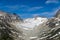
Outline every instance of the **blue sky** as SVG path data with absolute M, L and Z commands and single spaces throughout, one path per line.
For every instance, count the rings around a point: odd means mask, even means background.
M 0 10 L 13 13 L 17 13 L 19 15 L 23 18 L 27 18 L 32 17 L 36 15 L 43 16 L 49 18 L 53 16 L 54 16 L 58 9 L 59 11 L 60 7 L 60 0 L 0 0 Z

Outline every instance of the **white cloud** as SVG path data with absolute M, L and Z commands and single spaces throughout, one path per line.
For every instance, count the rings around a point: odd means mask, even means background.
M 10 6 L 6 5 L 8 6 L 4 6 L 10 9 L 19 9 L 19 6 L 17 5 L 8 5 Z
M 46 3 L 46 4 L 53 3 L 59 3 L 59 0 L 47 0 Z
M 51 10 L 53 11 L 49 12 L 46 11 L 41 13 L 36 13 L 32 14 L 28 13 L 27 14 L 25 13 L 19 16 L 28 16 L 29 17 L 30 15 L 31 17 L 40 16 L 50 18 L 55 15 L 57 11 L 58 11 L 60 7 L 57 7 L 59 8 L 55 8 Z M 26 17 L 26 18 L 27 18 L 27 17 Z
M 60 8 L 56 8 L 54 9 L 50 12 L 44 12 L 40 15 L 50 16 L 54 16 L 59 9 Z
M 44 7 L 39 6 L 33 7 L 32 7 L 25 5 L 3 5 L 5 6 L 1 6 L 0 8 L 6 8 L 12 11 L 12 10 L 16 10 L 29 12 L 38 10 Z
M 30 7 L 26 5 L 20 5 L 21 8 L 25 7 L 24 8 Z
M 39 6 L 37 7 L 32 7 L 27 10 L 30 11 L 35 11 L 40 9 L 44 7 Z
M 24 7 L 25 8 L 29 6 L 23 5 L 3 5 L 5 6 L 1 6 L 0 8 L 6 8 L 14 10 L 16 10 Z
M 38 16 L 40 16 L 40 14 L 35 13 L 37 14 L 32 14 L 33 17 Z
M 5 7 L 13 9 L 19 9 L 24 7 L 28 7 L 25 5 L 6 5 Z
M 0 7 L 1 8 L 4 10 L 6 10 L 7 9 L 8 12 L 19 10 L 17 11 L 27 11 L 25 10 L 29 7 L 26 5 L 3 5 L 1 6 Z M 5 8 L 6 8 L 6 9 L 5 9 Z

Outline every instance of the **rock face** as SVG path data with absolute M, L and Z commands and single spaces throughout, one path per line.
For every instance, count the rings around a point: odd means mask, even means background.
M 58 10 L 55 16 L 55 17 L 60 18 L 60 10 Z
M 24 19 L 24 20 L 19 17 L 16 13 L 10 14 L 11 13 L 1 12 L 0 10 L 0 40 L 60 40 L 60 11 L 59 9 L 54 18 L 49 19 L 40 17 L 32 18 Z
M 8 14 L 5 12 L 0 12 L 0 40 L 23 40 L 23 38 L 21 38 L 23 33 L 21 33 L 23 32 L 19 30 L 18 32 L 17 28 L 13 25 L 11 23 L 17 22 L 21 22 L 20 18 L 17 16 L 13 14 Z M 18 18 L 17 19 L 17 17 L 18 17 Z

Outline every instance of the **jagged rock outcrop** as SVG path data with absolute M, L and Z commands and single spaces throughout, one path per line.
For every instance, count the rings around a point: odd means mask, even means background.
M 0 12 L 0 40 L 23 40 L 22 35 L 23 34 L 22 31 L 18 30 L 20 31 L 17 30 L 15 26 L 10 23 L 17 22 L 21 22 L 19 17 L 17 15 L 13 14 L 9 14 L 5 12 Z
M 46 31 L 41 35 L 39 36 L 40 38 L 38 39 L 45 40 L 60 40 L 60 10 L 58 10 L 58 11 L 55 16 L 55 17 L 52 18 L 48 20 L 46 24 L 45 25 L 46 30 L 47 29 L 50 29 Z M 46 27 L 47 27 L 48 28 L 46 28 Z M 43 28 L 42 27 L 42 29 L 43 29 Z M 45 34 L 45 32 L 46 32 L 46 33 Z

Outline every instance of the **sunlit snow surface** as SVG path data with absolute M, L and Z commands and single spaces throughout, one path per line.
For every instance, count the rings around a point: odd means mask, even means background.
M 36 17 L 38 18 L 34 19 L 36 18 L 29 18 L 24 20 L 24 23 L 21 23 L 20 26 L 24 28 L 23 29 L 27 30 L 31 29 L 30 30 L 37 26 L 38 26 L 43 23 L 47 21 L 47 18 Z
M 32 39 L 37 37 L 37 36 L 39 32 L 39 30 L 42 31 L 40 30 L 41 26 L 39 25 L 43 25 L 42 24 L 47 22 L 49 20 L 46 18 L 39 17 L 35 18 L 28 18 L 23 20 L 23 22 L 12 22 L 13 25 L 15 25 L 15 28 L 20 31 L 23 31 L 23 34 L 26 36 L 22 37 L 26 40 Z M 35 30 L 35 28 L 36 28 L 36 29 Z M 38 30 L 38 28 L 39 28 L 39 29 Z

